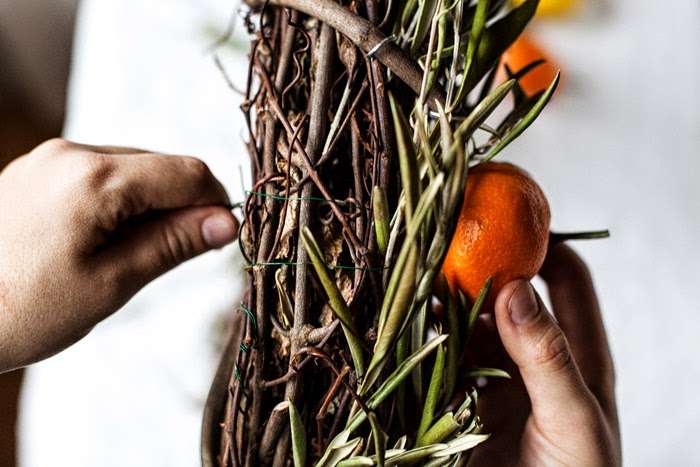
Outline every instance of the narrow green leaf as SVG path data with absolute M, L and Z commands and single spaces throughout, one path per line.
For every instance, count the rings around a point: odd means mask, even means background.
M 411 329 L 410 338 L 411 344 L 410 348 L 412 353 L 419 349 L 424 344 L 425 338 L 425 328 L 428 311 L 428 303 L 426 303 L 421 306 L 416 314 L 411 320 Z M 423 399 L 423 378 L 422 365 L 418 365 L 412 375 L 413 385 L 416 403 L 420 404 Z M 401 335 L 407 338 L 409 337 L 409 333 L 405 332 Z
M 401 449 L 396 449 L 388 450 L 386 454 L 386 466 L 391 467 L 401 465 L 415 465 L 419 461 L 428 458 L 435 453 L 445 451 L 451 447 L 447 444 L 441 443 L 409 450 Z M 338 467 L 349 467 L 372 466 L 376 465 L 376 456 L 357 456 L 345 460 L 338 464 Z
M 478 45 L 476 56 L 463 84 L 465 90 L 464 96 L 478 84 L 487 72 L 492 69 L 502 54 L 519 36 L 533 17 L 540 0 L 527 0 L 492 24 L 485 30 Z
M 356 373 L 358 378 L 363 377 L 365 368 L 362 342 L 352 320 L 351 314 L 346 302 L 326 266 L 322 252 L 309 228 L 305 225 L 302 231 L 302 240 L 321 283 L 328 297 L 331 309 L 341 322 L 342 327 L 351 352 Z
M 460 429 L 461 425 L 457 421 L 452 412 L 448 412 L 438 419 L 433 425 L 421 438 L 417 440 L 416 445 L 418 447 L 427 446 L 433 444 L 440 443 L 447 438 L 453 433 Z
M 514 104 L 513 108 L 501 122 L 495 130 L 498 135 L 504 135 L 528 113 L 537 103 L 540 98 L 544 95 L 545 89 L 525 98 L 522 102 Z M 513 88 L 513 94 L 518 95 L 518 85 L 516 84 Z
M 421 440 L 422 436 L 426 433 L 432 424 L 437 403 L 439 399 L 442 386 L 443 374 L 445 362 L 445 352 L 443 346 L 439 346 L 437 352 L 429 387 L 422 414 L 417 434 L 417 439 Z
M 437 452 L 447 449 L 449 446 L 446 444 L 433 444 L 433 445 L 411 449 L 400 454 L 390 457 L 386 466 L 405 465 L 414 465 L 420 461 L 429 457 Z
M 458 309 L 460 310 L 458 303 L 454 296 L 450 293 L 446 311 L 449 337 L 447 343 L 444 391 L 444 404 L 448 403 L 451 399 L 456 385 L 458 373 L 459 360 L 461 352 Z
M 403 323 L 415 289 L 415 279 L 418 251 L 414 245 L 410 245 L 405 255 L 400 255 L 398 260 L 405 258 L 401 263 L 402 279 L 395 284 L 390 283 L 394 292 L 393 301 L 387 311 L 385 321 L 380 326 L 372 357 L 369 364 L 366 376 L 360 388 L 360 395 L 364 394 L 376 381 L 389 355 L 399 336 L 399 332 Z M 384 299 L 387 300 L 388 292 Z
M 289 412 L 293 459 L 294 467 L 306 467 L 306 434 L 304 425 L 294 404 L 289 400 L 288 410 Z
M 407 0 L 405 3 L 404 9 L 401 16 L 401 26 L 406 27 L 410 21 L 411 17 L 415 14 L 416 5 L 418 2 L 418 0 Z
M 480 290 L 479 294 L 474 302 L 471 310 L 469 315 L 467 331 L 467 336 L 470 336 L 473 330 L 474 325 L 485 300 L 489 293 L 493 282 L 493 280 L 490 276 L 486 281 L 484 285 Z
M 454 137 L 450 123 L 442 106 L 438 104 L 439 123 L 440 131 L 440 143 L 442 151 L 442 158 L 443 162 L 447 168 L 451 168 L 453 164 L 454 153 L 449 149 L 451 149 Z
M 490 434 L 465 434 L 457 437 L 447 443 L 447 447 L 432 454 L 432 457 L 447 457 L 472 449 L 485 441 L 490 437 Z
M 335 137 L 335 134 L 343 119 L 345 107 L 347 106 L 352 90 L 352 80 L 347 80 L 345 88 L 332 122 L 321 154 L 326 154 Z
M 405 430 L 407 425 L 406 416 L 407 411 L 406 400 L 406 385 L 402 385 L 397 388 L 397 391 L 395 401 L 396 407 L 396 411 L 398 415 L 401 428 Z M 396 347 L 396 366 L 400 365 L 406 358 L 409 354 L 409 341 L 410 337 L 408 333 L 404 333 L 398 340 Z M 416 373 L 420 369 L 420 365 L 414 370 L 413 374 L 414 378 Z
M 598 239 L 609 238 L 610 234 L 609 230 L 597 230 L 599 231 L 594 231 L 572 232 L 568 233 L 558 232 L 554 232 L 550 233 L 549 241 L 550 245 L 570 240 L 579 240 Z
M 408 223 L 411 221 L 418 200 L 419 180 L 417 162 L 413 144 L 409 136 L 410 132 L 410 126 L 405 117 L 401 109 L 397 104 L 392 94 L 389 95 L 396 137 L 396 141 L 399 158 L 399 162 L 402 186 L 406 201 L 405 208 L 405 215 Z
M 465 139 L 469 138 L 473 133 L 497 107 L 505 98 L 515 84 L 515 80 L 509 80 L 496 87 L 484 100 L 479 103 L 465 120 L 461 122 L 454 133 L 455 144 L 464 145 Z M 455 150 L 454 144 L 452 150 Z
M 450 109 L 457 108 L 471 89 L 470 85 L 474 86 L 468 78 L 471 74 L 475 58 L 485 29 L 488 7 L 490 0 L 478 0 L 470 33 L 465 60 L 465 67 L 463 73 L 464 78 L 461 83 L 458 91 L 453 102 L 450 106 Z
M 419 19 L 412 42 L 411 49 L 411 55 L 416 56 L 419 52 L 429 32 L 430 26 L 436 12 L 438 0 L 422 0 L 418 11 Z
M 342 461 L 337 464 L 337 467 L 369 467 L 375 465 L 375 462 L 371 457 L 363 456 L 356 456 L 349 458 Z
M 497 145 L 492 148 L 482 161 L 482 163 L 489 161 L 525 131 L 540 114 L 550 99 L 556 89 L 560 79 L 560 73 L 557 74 L 553 81 L 545 92 L 533 107 L 505 136 Z
M 372 434 L 376 455 L 376 465 L 380 467 L 384 467 L 385 462 L 386 446 L 387 435 L 383 431 L 375 413 L 373 412 L 369 412 L 368 417 L 371 427 Z
M 362 441 L 360 437 L 339 445 L 328 448 L 324 456 L 316 465 L 316 467 L 336 467 L 342 461 L 348 458 L 358 447 Z
M 430 137 L 428 136 L 427 123 L 427 119 L 425 113 L 420 105 L 416 105 L 414 109 L 415 115 L 415 130 L 414 141 L 419 148 L 421 155 L 425 161 L 427 171 L 431 179 L 435 176 L 439 169 L 438 164 L 433 155 L 433 150 L 430 144 Z
M 429 72 L 426 87 L 426 96 L 433 87 L 436 79 L 440 72 L 441 58 L 444 52 L 446 36 L 447 36 L 447 16 L 444 12 L 434 19 L 437 21 L 437 46 L 431 55 L 429 63 L 426 57 L 426 69 Z
M 323 467 L 329 464 L 331 457 L 335 451 L 335 450 L 339 449 L 347 443 L 351 433 L 347 428 L 337 434 L 330 442 L 324 454 L 318 462 L 317 461 L 316 467 Z
M 420 198 L 414 217 L 408 225 L 406 235 L 393 270 L 385 295 L 380 314 L 379 328 L 373 356 L 368 367 L 365 378 L 360 388 L 360 394 L 364 394 L 376 381 L 388 355 L 395 343 L 400 331 L 403 327 L 405 318 L 415 290 L 415 279 L 417 259 L 417 251 L 414 243 L 421 226 L 432 208 L 434 200 L 443 184 L 444 174 L 440 173 L 434 179 Z
M 509 373 L 503 370 L 495 368 L 476 368 L 471 370 L 467 371 L 466 375 L 473 378 L 482 377 L 503 378 L 507 379 L 511 379 Z
M 409 357 L 400 365 L 396 368 L 367 401 L 367 406 L 372 410 L 376 410 L 380 405 L 410 374 L 414 368 L 426 358 L 434 350 L 447 339 L 448 335 L 441 335 L 436 337 L 427 343 L 420 349 Z M 367 419 L 364 410 L 355 414 L 348 423 L 347 427 L 345 431 L 351 433 L 361 425 Z
M 455 417 L 458 422 L 463 426 L 470 420 L 475 419 L 476 406 L 477 402 L 478 394 L 476 389 L 472 388 L 471 394 L 466 392 L 465 399 L 456 412 Z M 466 430 L 466 432 L 471 432 L 471 427 Z
M 377 243 L 381 257 L 385 258 L 387 247 L 389 240 L 389 228 L 390 220 L 388 203 L 386 194 L 380 186 L 375 186 L 373 189 L 373 195 L 372 199 L 373 205 L 373 210 Z

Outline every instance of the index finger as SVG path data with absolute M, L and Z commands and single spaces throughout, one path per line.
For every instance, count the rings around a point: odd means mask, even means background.
M 110 177 L 112 186 L 110 191 L 126 201 L 127 217 L 141 214 L 153 210 L 165 210 L 208 205 L 229 205 L 230 201 L 223 186 L 204 162 L 197 158 L 186 156 L 175 156 L 152 153 L 143 153 L 132 155 L 107 155 L 114 167 L 114 174 Z
M 614 384 L 614 372 L 613 363 L 597 297 L 589 270 L 581 258 L 570 248 L 562 243 L 550 249 L 540 274 L 548 287 L 549 296 L 552 303 L 553 312 L 569 341 L 574 358 L 588 387 L 598 400 L 606 413 L 615 415 Z

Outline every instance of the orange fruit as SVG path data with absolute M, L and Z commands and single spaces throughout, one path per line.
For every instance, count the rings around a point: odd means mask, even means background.
M 461 211 L 458 218 L 456 229 L 443 264 L 442 270 L 452 294 L 459 290 L 473 301 L 489 277 L 493 278 L 492 288 L 485 304 L 488 308 L 492 307 L 499 290 L 509 282 L 519 278 L 530 279 L 536 275 L 543 263 L 547 251 L 549 235 L 550 211 L 547 200 L 542 190 L 527 172 L 511 163 L 483 163 L 470 170 Z
M 499 82 L 505 81 L 508 77 L 504 67 L 507 65 L 511 72 L 515 74 L 528 65 L 540 59 L 545 60 L 545 63 L 541 63 L 531 70 L 523 77 L 519 81 L 520 86 L 527 95 L 530 96 L 549 87 L 556 75 L 559 68 L 544 51 L 536 41 L 526 34 L 523 34 L 503 53 L 502 62 L 499 68 Z

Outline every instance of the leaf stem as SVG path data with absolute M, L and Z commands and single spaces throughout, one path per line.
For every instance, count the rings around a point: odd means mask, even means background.
M 570 240 L 579 240 L 602 239 L 611 237 L 608 229 L 604 230 L 573 232 L 568 233 L 558 232 L 551 232 L 549 239 L 550 245 L 555 245 Z

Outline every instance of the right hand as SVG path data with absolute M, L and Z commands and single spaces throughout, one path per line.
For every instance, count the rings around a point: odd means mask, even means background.
M 82 338 L 99 322 L 117 310 L 147 283 L 186 260 L 233 241 L 237 235 L 238 223 L 227 207 L 230 203 L 225 190 L 201 160 L 191 157 L 169 156 L 128 148 L 87 146 L 56 139 L 42 144 L 29 154 L 14 161 L 0 175 L 0 209 L 2 224 L 0 231 L 0 373 L 48 357 Z
M 495 311 L 495 324 L 492 316 L 482 316 L 471 344 L 479 365 L 504 368 L 513 376 L 512 380 L 491 380 L 480 393 L 479 410 L 487 432 L 494 433 L 493 437 L 475 450 L 469 462 L 469 466 L 618 466 L 621 462 L 620 438 L 614 389 L 613 365 L 597 300 L 590 275 L 584 263 L 570 248 L 562 244 L 552 248 L 540 274 L 547 284 L 554 311 L 553 317 L 528 281 L 521 280 L 510 282 L 497 296 Z

